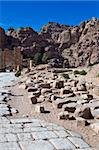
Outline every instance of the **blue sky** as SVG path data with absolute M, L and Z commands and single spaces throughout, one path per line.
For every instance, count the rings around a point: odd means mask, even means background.
M 36 30 L 37 31 L 39 31 L 41 27 L 45 24 L 50 21 L 68 25 L 76 25 L 80 23 L 81 21 L 89 19 L 93 17 L 95 17 L 99 18 L 99 2 L 97 1 L 0 1 L 0 26 L 1 26 L 6 29 L 10 27 L 14 27 L 15 29 L 19 27 L 23 27 L 30 26 Z

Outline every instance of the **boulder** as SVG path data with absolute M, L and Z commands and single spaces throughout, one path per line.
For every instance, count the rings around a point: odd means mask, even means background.
M 84 84 L 77 84 L 77 90 L 80 91 L 86 91 L 86 85 Z
M 75 117 L 71 114 L 69 114 L 69 113 L 65 111 L 66 112 L 62 111 L 64 112 L 60 112 L 58 115 L 58 119 L 61 120 L 75 120 Z
M 93 99 L 93 95 L 89 94 L 83 94 L 82 93 L 81 98 L 85 100 L 89 100 L 89 101 Z
M 42 83 L 38 85 L 42 88 L 48 88 L 49 90 L 50 86 L 50 83 Z
M 91 109 L 88 107 L 84 107 L 86 108 L 77 108 L 75 112 L 75 115 L 81 117 L 85 119 L 94 119 L 93 114 L 92 116 Z
M 64 104 L 63 106 L 63 110 L 69 112 L 74 113 L 76 109 L 77 104 L 75 103 L 70 103 L 68 104 Z
M 61 95 L 59 96 L 65 99 L 67 98 L 71 98 L 75 97 L 75 94 L 74 93 L 71 93 L 67 94 Z M 75 102 L 75 99 L 74 100 Z
M 76 91 L 73 93 L 77 96 L 85 95 L 88 94 L 88 91 Z
M 72 90 L 69 88 L 61 88 L 60 93 L 60 95 L 68 94 L 72 93 Z
M 66 43 L 70 42 L 70 31 L 68 30 L 64 30 L 66 31 L 63 31 L 60 35 L 58 39 L 58 42 L 63 44 Z
M 57 98 L 57 96 L 53 95 L 51 95 L 51 100 L 52 102 L 56 100 Z
M 63 105 L 66 104 L 70 103 L 72 101 L 70 99 L 66 99 L 58 98 L 54 101 L 52 102 L 54 103 L 52 103 L 54 107 L 59 108 L 59 109 L 62 108 Z
M 29 92 L 33 92 L 37 91 L 37 88 L 33 87 L 28 87 L 27 90 Z
M 32 104 L 37 104 L 37 98 L 33 95 L 32 95 L 29 97 Z
M 38 97 L 41 95 L 41 91 L 37 90 L 38 91 L 33 92 L 33 96 L 34 94 L 37 98 Z
M 60 120 L 63 119 L 67 119 L 65 120 L 69 119 L 69 113 L 67 112 L 60 112 L 58 115 L 58 119 Z
M 64 81 L 54 81 L 53 84 L 53 88 L 57 88 L 60 89 L 64 87 Z

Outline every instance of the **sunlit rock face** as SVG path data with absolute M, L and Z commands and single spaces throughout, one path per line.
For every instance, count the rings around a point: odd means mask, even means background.
M 49 63 L 53 59 L 57 59 L 61 64 L 61 68 L 65 61 L 66 62 L 68 63 L 68 67 L 88 66 L 90 64 L 94 64 L 99 62 L 99 19 L 93 18 L 92 19 L 82 22 L 77 26 L 69 26 L 60 24 L 53 22 L 49 22 L 41 28 L 40 32 L 38 32 L 38 33 L 31 28 L 29 27 L 23 28 L 19 28 L 15 30 L 11 28 L 5 33 L 4 29 L 0 28 L 0 48 L 9 48 L 7 49 L 12 50 L 16 47 L 20 47 L 24 57 L 27 58 L 31 57 L 33 58 L 36 53 L 40 53 L 43 54 L 46 52 L 49 59 Z

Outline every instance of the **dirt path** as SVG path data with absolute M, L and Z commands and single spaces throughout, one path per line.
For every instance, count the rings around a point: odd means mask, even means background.
M 20 113 L 14 114 L 16 115 L 9 117 L 12 118 L 18 118 L 27 116 L 36 118 L 47 121 L 48 122 L 52 122 L 63 126 L 67 129 L 69 129 L 76 132 L 80 133 L 88 144 L 93 147 L 99 146 L 99 135 L 98 135 L 89 128 L 91 127 L 77 126 L 76 121 L 72 121 L 64 120 L 66 121 L 60 120 L 57 119 L 57 115 L 58 111 L 53 107 L 51 103 L 45 102 L 42 104 L 46 106 L 45 108 L 50 111 L 50 113 L 42 114 L 35 113 L 34 109 L 35 107 L 34 105 L 30 103 L 28 96 L 28 93 L 24 90 L 18 88 L 18 85 L 15 86 L 11 89 L 11 90 L 14 96 L 11 96 L 11 101 L 9 101 L 9 103 L 11 106 L 16 108 L 19 112 Z

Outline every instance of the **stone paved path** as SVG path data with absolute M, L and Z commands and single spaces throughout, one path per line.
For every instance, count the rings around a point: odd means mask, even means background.
M 80 135 L 71 131 L 65 129 L 65 128 L 52 123 L 48 123 L 40 120 L 31 118 L 7 119 L 5 116 L 13 115 L 13 113 L 16 113 L 16 109 L 12 108 L 7 103 L 8 100 L 9 102 L 9 98 L 8 95 L 10 94 L 7 90 L 3 90 L 1 91 L 0 92 L 0 150 L 97 150 L 92 148 L 83 140 L 83 139 Z
M 0 150 L 96 150 L 91 148 L 90 147 L 82 138 L 79 134 L 75 133 L 55 124 L 51 123 L 47 123 L 38 119 L 28 118 L 11 119 L 9 120 L 5 117 L 0 117 Z

